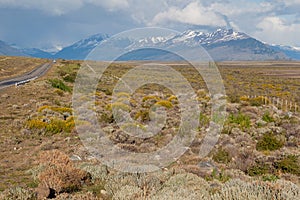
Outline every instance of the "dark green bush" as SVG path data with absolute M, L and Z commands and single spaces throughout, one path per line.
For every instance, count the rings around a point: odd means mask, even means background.
M 68 92 L 71 92 L 71 88 L 69 86 L 65 85 L 63 81 L 59 79 L 49 79 L 49 83 L 50 83 L 52 87 Z
M 267 150 L 272 151 L 277 150 L 283 147 L 284 146 L 284 142 L 279 139 L 272 133 L 267 133 L 269 134 L 265 134 L 257 143 L 256 146 L 256 150 L 261 151 L 265 151 Z
M 294 155 L 288 155 L 280 161 L 275 164 L 275 167 L 280 170 L 281 170 L 285 173 L 289 173 L 294 174 L 298 176 L 300 176 L 300 168 L 298 158 L 298 156 Z
M 73 82 L 71 83 L 75 82 L 76 77 L 78 69 L 80 68 L 80 64 L 68 64 L 62 67 L 60 67 L 58 72 L 61 77 L 62 77 L 64 81 L 69 82 Z
M 231 160 L 231 158 L 228 152 L 222 149 L 220 149 L 213 155 L 212 159 L 213 157 L 213 160 L 219 163 L 223 163 L 226 164 L 230 162 Z
M 263 175 L 268 173 L 270 168 L 267 164 L 260 162 L 259 162 L 247 169 L 247 174 L 250 176 L 256 176 Z

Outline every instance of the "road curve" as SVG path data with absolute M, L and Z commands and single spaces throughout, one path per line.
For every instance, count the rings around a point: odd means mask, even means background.
M 11 79 L 7 79 L 2 81 L 0 81 L 0 90 L 7 87 L 14 85 L 19 82 L 24 81 L 26 81 L 30 79 L 34 79 L 42 76 L 51 68 L 52 64 L 52 62 L 48 63 L 46 63 L 39 66 L 33 70 L 22 75 Z

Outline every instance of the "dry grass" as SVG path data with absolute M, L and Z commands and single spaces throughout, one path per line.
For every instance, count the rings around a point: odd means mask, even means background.
M 16 77 L 32 70 L 38 66 L 48 61 L 45 60 L 43 59 L 34 58 L 20 57 L 16 57 L 0 56 L 0 81 L 9 78 Z

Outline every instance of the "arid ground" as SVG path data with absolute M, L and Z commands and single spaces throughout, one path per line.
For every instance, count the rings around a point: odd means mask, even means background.
M 72 105 L 72 93 L 77 71 L 83 65 L 81 61 L 58 60 L 44 76 L 19 87 L 14 86 L 0 90 L 0 192 L 0 199 L 31 199 L 53 197 L 60 199 L 229 199 L 300 199 L 300 88 L 300 63 L 291 61 L 265 62 L 232 62 L 216 63 L 223 79 L 226 91 L 226 104 L 227 117 L 218 141 L 206 158 L 199 159 L 199 150 L 208 128 L 211 117 L 211 98 L 203 80 L 194 68 L 180 63 L 168 63 L 171 67 L 183 75 L 190 83 L 196 94 L 195 98 L 201 111 L 195 138 L 187 151 L 177 160 L 157 172 L 132 174 L 120 172 L 105 166 L 85 149 L 75 128 Z M 180 122 L 181 109 L 178 103 L 178 98 L 167 88 L 153 84 L 145 85 L 131 95 L 125 93 L 115 94 L 123 101 L 111 103 L 113 90 L 116 84 L 123 75 L 139 63 L 132 62 L 113 63 L 104 73 L 95 92 L 95 112 L 99 123 L 108 138 L 117 146 L 128 151 L 138 153 L 153 152 L 167 145 L 176 135 Z M 0 57 L 0 80 L 17 76 L 33 69 L 49 60 L 12 57 Z M 152 106 L 163 107 L 166 111 L 166 124 L 155 136 L 148 138 L 141 138 L 129 136 L 123 131 L 126 127 L 146 129 L 152 119 L 149 110 Z M 119 127 L 113 116 L 112 109 L 120 109 L 128 112 L 136 122 Z

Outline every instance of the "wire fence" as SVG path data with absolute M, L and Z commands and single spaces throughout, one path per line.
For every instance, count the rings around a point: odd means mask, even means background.
M 299 105 L 294 101 L 289 100 L 276 97 L 264 96 L 255 96 L 257 95 L 252 96 L 248 95 L 250 96 L 245 96 L 241 97 L 241 100 L 247 100 L 251 102 L 260 104 L 265 105 L 272 105 L 276 107 L 281 110 L 289 112 L 299 112 L 300 110 Z

